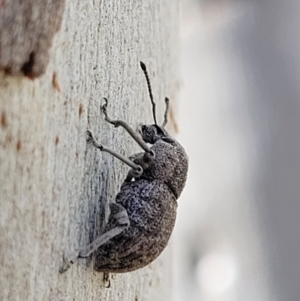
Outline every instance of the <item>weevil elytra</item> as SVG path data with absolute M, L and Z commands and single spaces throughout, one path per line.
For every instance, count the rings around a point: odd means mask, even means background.
M 121 160 L 131 168 L 117 195 L 114 203 L 110 204 L 110 214 L 108 222 L 102 235 L 94 240 L 90 245 L 80 251 L 77 257 L 84 258 L 95 252 L 95 261 L 94 270 L 102 272 L 122 273 L 136 270 L 147 265 L 160 255 L 167 245 L 175 223 L 177 207 L 177 201 L 186 183 L 188 167 L 188 158 L 184 149 L 166 130 L 169 102 L 168 98 L 165 99 L 166 105 L 163 124 L 158 126 L 156 116 L 156 112 L 149 78 L 145 64 L 141 62 L 140 64 L 146 78 L 150 98 L 152 105 L 154 124 L 140 126 L 137 133 L 126 122 L 119 120 L 112 120 L 107 114 L 107 98 L 101 108 L 107 122 L 117 127 L 123 127 L 141 147 L 145 151 L 127 158 L 100 144 L 95 140 L 91 132 L 87 132 L 87 141 L 103 152 L 107 152 Z

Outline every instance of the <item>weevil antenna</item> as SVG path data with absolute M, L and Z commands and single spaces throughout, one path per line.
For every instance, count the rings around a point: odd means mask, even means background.
M 153 118 L 154 120 L 155 125 L 157 125 L 156 114 L 156 105 L 153 99 L 153 97 L 152 90 L 148 73 L 146 67 L 146 66 L 141 60 L 140 64 L 141 68 L 142 69 L 146 79 L 149 95 L 152 105 Z

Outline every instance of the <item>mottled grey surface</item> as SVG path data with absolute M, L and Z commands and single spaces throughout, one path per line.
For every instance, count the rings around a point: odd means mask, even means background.
M 37 0 L 7 1 L 0 1 L 0 70 L 4 70 L 8 74 L 15 75 L 21 73 L 31 78 L 34 78 L 43 75 L 49 62 L 49 54 L 54 35 L 60 28 L 65 4 L 65 0 Z
M 77 263 L 66 274 L 59 274 L 63 253 L 70 254 L 91 242 L 94 227 L 100 213 L 106 210 L 108 204 L 100 200 L 114 200 L 128 169 L 125 165 L 106 154 L 100 154 L 86 143 L 86 129 L 92 130 L 99 141 L 126 156 L 142 151 L 123 129 L 115 129 L 105 122 L 100 110 L 101 98 L 105 96 L 110 100 L 110 117 L 125 120 L 135 129 L 139 123 L 152 123 L 151 106 L 139 61 L 143 60 L 147 65 L 153 88 L 153 94 L 158 106 L 158 116 L 162 116 L 164 111 L 164 98 L 167 94 L 172 101 L 176 100 L 177 84 L 178 3 L 174 1 L 136 3 L 132 1 L 67 1 L 61 29 L 55 36 L 49 65 L 44 76 L 34 81 L 21 77 L 10 77 L 0 74 L 0 256 L 1 265 L 0 276 L 0 300 L 136 300 L 171 300 L 171 257 L 169 248 L 150 266 L 135 272 L 113 276 L 111 289 L 104 289 L 101 273 L 94 272 L 92 265 L 86 267 L 84 260 Z

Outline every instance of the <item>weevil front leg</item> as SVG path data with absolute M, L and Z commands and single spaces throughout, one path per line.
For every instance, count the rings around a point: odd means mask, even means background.
M 104 98 L 104 103 L 101 107 L 102 112 L 105 116 L 105 120 L 116 127 L 120 126 L 124 128 L 140 146 L 145 152 L 145 156 L 147 157 L 147 160 L 154 160 L 155 158 L 155 154 L 153 150 L 151 150 L 149 146 L 143 140 L 139 134 L 135 131 L 125 122 L 121 120 L 113 120 L 108 116 L 107 111 L 107 105 L 108 101 L 107 98 Z
M 109 153 L 120 160 L 131 168 L 130 172 L 132 176 L 137 177 L 141 176 L 143 172 L 143 168 L 140 165 L 136 164 L 135 163 L 124 156 L 100 144 L 95 140 L 91 132 L 89 131 L 87 131 L 87 140 L 88 142 L 94 144 L 92 145 L 100 150 L 100 151 Z

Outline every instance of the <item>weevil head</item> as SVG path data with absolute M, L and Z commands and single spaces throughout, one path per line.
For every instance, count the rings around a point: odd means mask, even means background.
M 151 125 L 140 125 L 138 130 L 141 135 L 143 140 L 147 143 L 154 144 L 156 141 L 161 140 L 162 140 L 168 143 L 174 143 L 175 141 L 173 140 L 165 129 L 164 127 L 153 124 Z

